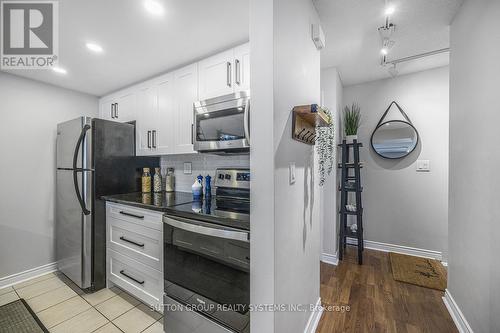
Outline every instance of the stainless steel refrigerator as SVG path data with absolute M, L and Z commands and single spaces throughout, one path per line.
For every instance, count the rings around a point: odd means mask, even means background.
M 62 123 L 57 126 L 56 217 L 56 254 L 58 269 L 82 289 L 98 290 L 106 286 L 106 237 L 105 202 L 100 198 L 104 195 L 134 192 L 140 191 L 140 179 L 142 167 L 159 167 L 159 157 L 135 157 L 135 124 L 121 123 L 86 117 L 81 117 L 76 119 Z

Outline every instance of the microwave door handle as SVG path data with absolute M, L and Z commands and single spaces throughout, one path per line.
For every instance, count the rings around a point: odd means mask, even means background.
M 226 229 L 212 228 L 199 225 L 191 223 L 183 222 L 177 219 L 174 219 L 170 217 L 165 217 L 164 222 L 172 227 L 194 233 L 204 235 L 226 239 L 247 242 L 249 242 L 249 233 L 242 231 L 235 231 Z M 185 220 L 189 221 L 188 219 Z
M 250 108 L 250 101 L 249 99 L 246 103 L 244 113 L 244 130 L 245 136 L 249 144 L 250 144 L 250 132 L 249 125 L 250 120 L 249 116 Z

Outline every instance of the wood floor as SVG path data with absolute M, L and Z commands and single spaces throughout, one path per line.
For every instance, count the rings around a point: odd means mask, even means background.
M 425 332 L 448 333 L 458 332 L 442 300 L 443 292 L 412 285 L 393 280 L 389 258 L 387 253 L 368 250 L 364 250 L 364 262 L 362 266 L 357 265 L 355 248 L 348 248 L 346 258 L 336 266 L 321 263 L 321 295 L 323 306 L 349 306 L 349 311 L 324 311 L 317 332 L 321 333 L 344 332 L 360 333 L 365 332 L 391 332 L 406 333 Z M 342 310 L 337 307 L 332 310 Z

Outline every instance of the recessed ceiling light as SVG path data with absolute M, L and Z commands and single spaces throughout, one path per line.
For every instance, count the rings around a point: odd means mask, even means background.
M 164 11 L 164 8 L 161 3 L 155 0 L 145 0 L 144 2 L 144 6 L 147 11 L 154 15 L 159 16 L 163 15 Z
M 380 53 L 383 55 L 387 55 L 388 53 L 388 49 L 384 47 L 384 48 L 381 49 Z
M 96 53 L 101 53 L 103 52 L 103 48 L 99 45 L 94 43 L 88 42 L 90 43 L 86 43 L 86 47 L 91 51 L 92 51 Z
M 386 7 L 385 11 L 385 15 L 388 16 L 392 15 L 395 11 L 395 7 L 393 6 L 389 6 L 387 7 Z
M 52 70 L 57 73 L 60 74 L 67 74 L 67 70 L 61 67 L 52 67 Z

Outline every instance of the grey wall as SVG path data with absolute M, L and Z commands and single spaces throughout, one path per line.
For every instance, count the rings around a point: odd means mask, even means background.
M 96 116 L 98 111 L 97 98 L 79 93 L 7 74 L 2 72 L 0 76 L 0 112 L 1 116 L 0 129 L 0 252 L 1 256 L 0 267 L 0 278 L 53 262 L 54 257 L 55 148 L 56 124 L 83 115 Z
M 407 75 L 403 75 L 396 78 L 376 81 L 363 84 L 345 87 L 343 101 L 346 106 L 356 102 L 361 107 L 362 121 L 359 137 L 365 148 L 361 148 L 361 159 L 366 163 L 362 171 L 365 239 L 373 241 L 442 252 L 446 252 L 447 245 L 448 167 L 449 75 L 448 66 Z M 394 99 L 409 116 L 420 135 L 420 144 L 412 154 L 400 160 L 387 160 L 376 155 L 370 147 L 370 136 L 387 107 Z M 431 172 L 416 172 L 416 159 L 430 160 Z M 403 119 L 397 108 L 393 107 L 385 120 Z
M 450 166 L 449 209 L 449 271 L 448 290 L 460 308 L 475 333 L 500 332 L 500 270 L 498 266 L 500 250 L 500 209 L 498 195 L 500 156 L 498 146 L 500 139 L 499 123 L 500 119 L 499 96 L 500 60 L 500 2 L 496 0 L 467 0 L 453 21 L 451 28 L 450 99 Z
M 291 136 L 293 106 L 320 102 L 320 52 L 316 50 L 311 38 L 311 23 L 320 22 L 311 0 L 256 0 L 250 2 L 251 75 L 252 105 L 251 122 L 260 126 L 252 126 L 252 144 L 250 160 L 252 181 L 251 303 L 297 304 L 314 305 L 319 298 L 320 224 L 319 212 L 320 195 L 316 171 L 317 165 L 313 147 L 293 140 Z M 311 311 L 299 312 L 252 312 L 252 332 L 304 332 Z M 288 168 L 292 161 L 296 166 L 296 183 L 290 186 Z
M 321 214 L 322 234 L 322 260 L 328 262 L 332 263 L 335 259 L 337 255 L 337 221 L 338 215 L 337 192 L 338 175 L 336 167 L 337 161 L 337 150 L 335 151 L 334 166 L 331 174 L 327 179 L 323 187 L 321 187 L 321 206 L 320 210 Z M 340 143 L 341 132 L 339 124 L 342 107 L 342 102 L 343 88 L 342 83 L 336 68 L 335 67 L 321 69 L 321 104 L 330 110 L 335 120 L 334 125 L 335 135 L 337 142 L 334 144 Z

